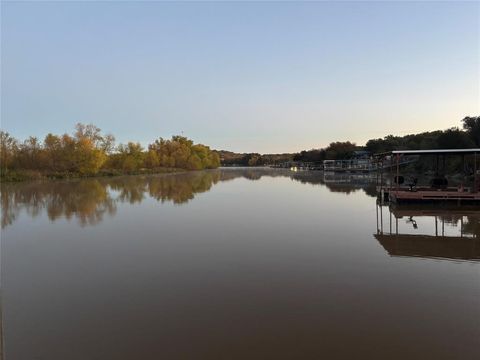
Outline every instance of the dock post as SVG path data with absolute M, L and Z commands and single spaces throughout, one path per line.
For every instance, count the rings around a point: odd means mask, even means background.
M 399 189 L 399 158 L 400 154 L 396 154 L 396 181 L 397 185 L 396 188 L 398 192 Z
M 392 232 L 392 212 L 390 208 L 389 209 L 389 233 L 391 236 Z
M 476 192 L 478 191 L 477 184 L 477 154 L 475 151 L 474 156 L 474 192 Z
M 383 234 L 383 208 L 381 204 L 380 206 L 380 224 L 381 234 Z

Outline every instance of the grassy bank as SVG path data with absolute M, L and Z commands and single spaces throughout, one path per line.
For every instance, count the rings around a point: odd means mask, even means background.
M 16 182 L 36 180 L 71 179 L 101 177 L 107 177 L 127 175 L 142 175 L 151 174 L 174 173 L 185 172 L 190 170 L 176 168 L 158 167 L 160 168 L 146 169 L 141 169 L 134 171 L 122 171 L 114 169 L 103 169 L 94 174 L 83 174 L 72 172 L 47 172 L 27 170 L 11 170 L 4 173 L 0 174 L 0 182 Z

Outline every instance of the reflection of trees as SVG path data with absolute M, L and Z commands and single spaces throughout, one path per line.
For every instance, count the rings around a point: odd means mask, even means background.
M 3 228 L 13 223 L 21 211 L 25 211 L 30 217 L 35 217 L 45 211 L 50 220 L 54 221 L 62 217 L 67 219 L 76 218 L 82 226 L 95 224 L 102 221 L 104 214 L 114 215 L 118 203 L 141 203 L 146 195 L 163 202 L 170 201 L 176 204 L 184 203 L 194 198 L 195 194 L 207 191 L 222 178 L 219 170 L 212 171 L 194 172 L 180 174 L 153 176 L 130 176 L 113 178 L 89 179 L 73 181 L 62 181 L 38 182 L 15 184 L 3 184 L 1 188 L 1 224 Z
M 480 237 L 480 212 L 476 206 L 470 205 L 464 205 L 458 206 L 454 205 L 426 204 L 420 204 L 416 205 L 408 205 L 394 206 L 390 207 L 390 210 L 397 219 L 404 218 L 417 219 L 417 217 L 425 217 L 430 218 L 433 222 L 437 221 L 439 228 L 443 223 L 453 228 L 458 227 L 461 235 L 472 235 L 476 237 Z
M 13 223 L 17 217 L 20 210 L 15 200 L 15 195 L 5 190 L 5 186 L 2 185 L 0 193 L 1 197 L 0 199 L 1 203 L 1 227 L 3 228 Z
M 478 216 L 467 216 L 467 221 L 465 222 L 464 220 L 463 225 L 462 232 L 465 234 L 471 234 L 477 236 L 475 237 L 480 237 L 480 217 Z
M 244 178 L 250 180 L 258 180 L 264 176 L 273 177 L 287 177 L 302 183 L 325 185 L 332 191 L 338 191 L 348 193 L 365 187 L 366 184 L 326 182 L 321 172 L 302 172 L 296 173 L 286 170 L 263 168 L 237 168 L 233 169 L 220 169 L 197 172 L 144 176 L 129 176 L 68 181 L 35 182 L 14 184 L 2 184 L 1 191 L 1 228 L 12 224 L 22 210 L 32 217 L 36 217 L 44 211 L 52 221 L 63 217 L 67 219 L 76 218 L 82 226 L 95 224 L 101 221 L 105 214 L 114 215 L 118 203 L 140 203 L 148 196 L 162 202 L 170 201 L 176 204 L 185 203 L 194 198 L 195 194 L 209 191 L 214 184 L 223 181 L 227 181 L 237 178 Z
M 194 198 L 194 194 L 209 191 L 213 184 L 216 184 L 220 178 L 220 173 L 217 171 L 209 171 L 205 172 L 197 172 L 164 176 L 160 178 L 151 177 L 147 178 L 149 195 L 162 203 L 166 201 L 171 201 L 176 204 L 184 203 Z
M 86 180 L 75 182 L 72 187 L 69 183 L 63 183 L 58 186 L 53 186 L 53 191 L 45 196 L 45 206 L 49 219 L 54 220 L 63 217 L 70 219 L 75 216 L 79 221 L 81 225 L 91 225 L 100 222 L 103 218 L 104 214 L 114 215 L 116 210 L 115 203 L 104 186 L 98 180 Z
M 322 172 L 314 171 L 303 171 L 295 172 L 285 169 L 257 168 L 230 168 L 217 170 L 221 173 L 221 181 L 226 181 L 240 177 L 252 180 L 257 180 L 264 176 L 271 177 L 288 177 L 303 184 L 326 186 L 332 192 L 336 192 L 348 194 L 362 190 L 369 196 L 376 197 L 376 180 L 374 176 L 368 175 L 342 174 L 326 175 Z
M 443 222 L 451 227 L 455 227 L 459 226 L 462 234 L 467 235 L 473 235 L 476 237 L 480 237 L 480 212 L 476 213 L 471 211 L 467 211 L 463 214 L 458 210 L 454 213 L 450 213 L 446 211 L 440 215 L 438 215 L 439 222 Z
M 116 200 L 120 202 L 127 202 L 131 204 L 137 203 L 141 203 L 143 201 L 145 192 L 147 191 L 147 184 L 145 176 L 129 176 L 127 177 L 122 177 L 109 179 L 108 181 L 105 181 L 105 185 L 108 185 L 111 189 L 116 191 L 119 193 Z
M 73 217 L 78 219 L 81 225 L 94 224 L 101 221 L 105 213 L 112 215 L 115 213 L 115 204 L 104 185 L 97 180 L 88 179 L 83 181 L 53 182 L 36 182 L 24 184 L 5 184 L 1 186 L 2 228 L 12 223 L 17 217 L 19 212 L 23 210 L 31 217 L 35 217 L 46 210 L 49 220 L 55 220 L 62 217 L 69 219 Z
M 238 178 L 244 178 L 250 180 L 260 180 L 263 176 L 274 177 L 288 177 L 292 173 L 288 170 L 276 169 L 258 167 L 256 168 L 235 168 L 221 169 L 217 170 L 220 175 L 220 181 L 227 181 L 232 180 Z
M 439 217 L 439 218 L 452 226 L 456 226 L 460 225 L 462 234 L 469 235 L 473 235 L 476 237 L 480 237 L 480 213 L 475 213 L 469 212 L 471 213 L 463 215 L 461 214 L 446 214 Z

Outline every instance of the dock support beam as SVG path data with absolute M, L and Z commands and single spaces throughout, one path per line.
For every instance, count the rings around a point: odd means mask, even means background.
M 397 185 L 396 188 L 398 191 L 399 187 L 399 160 L 400 154 L 397 154 L 396 157 L 396 181 Z
M 477 184 L 477 154 L 475 151 L 474 156 L 474 192 L 476 192 L 478 191 Z

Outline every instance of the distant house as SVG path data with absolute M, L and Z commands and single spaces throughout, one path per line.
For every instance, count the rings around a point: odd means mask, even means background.
M 356 150 L 358 151 L 354 151 L 353 154 L 352 158 L 355 159 L 369 159 L 370 157 L 370 152 L 365 150 Z

